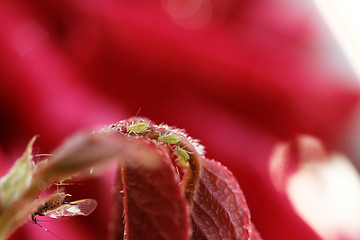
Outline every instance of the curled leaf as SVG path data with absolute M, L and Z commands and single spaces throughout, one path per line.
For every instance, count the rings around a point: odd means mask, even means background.
M 186 202 L 175 169 L 169 156 L 153 143 L 144 141 L 146 142 L 139 144 L 139 148 L 134 155 L 127 159 L 119 172 L 122 176 L 117 178 L 117 186 L 123 186 L 114 194 L 119 195 L 116 210 L 117 208 L 115 219 L 118 219 L 114 228 L 115 232 L 114 239 L 123 239 L 123 235 L 119 230 L 125 229 L 126 239 L 137 240 L 137 239 L 160 240 L 162 239 L 183 240 L 189 239 L 190 232 L 189 217 Z M 125 217 L 123 222 L 119 215 Z

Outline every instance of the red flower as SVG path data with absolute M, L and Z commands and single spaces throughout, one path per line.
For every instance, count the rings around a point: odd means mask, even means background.
M 311 13 L 302 12 L 292 6 L 284 6 L 275 1 L 236 1 L 198 0 L 187 6 L 177 5 L 183 1 L 168 0 L 158 1 L 38 1 L 3 1 L 0 5 L 0 79 L 1 147 L 4 154 L 1 160 L 1 174 L 12 164 L 6 162 L 14 159 L 33 135 L 40 134 L 37 152 L 49 152 L 74 131 L 85 128 L 95 128 L 135 115 L 141 107 L 140 114 L 158 122 L 164 122 L 187 130 L 189 134 L 199 139 L 206 147 L 208 158 L 213 158 L 229 168 L 238 180 L 246 198 L 255 225 L 264 239 L 288 240 L 319 239 L 317 235 L 294 210 L 286 194 L 279 193 L 273 185 L 268 167 L 272 149 L 279 140 L 288 140 L 301 133 L 311 134 L 319 138 L 330 148 L 337 148 L 337 141 L 359 100 L 359 88 L 348 84 L 350 76 L 338 74 L 317 46 L 324 41 L 313 24 Z M 107 231 L 111 190 L 106 187 L 112 178 L 109 176 L 90 180 L 84 185 L 74 187 L 74 198 L 93 198 L 99 200 L 98 208 L 92 217 L 48 224 L 47 228 L 56 233 L 64 233 L 67 239 L 101 239 Z M 49 234 L 28 223 L 14 235 L 14 239 L 31 239 L 48 238 Z

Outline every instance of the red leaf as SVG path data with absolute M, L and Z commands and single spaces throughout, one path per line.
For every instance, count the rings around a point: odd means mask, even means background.
M 124 208 L 124 212 L 122 212 L 122 208 L 118 206 L 119 214 L 124 215 L 125 225 L 126 239 L 130 240 L 145 239 L 149 240 L 154 239 L 159 240 L 164 239 L 181 240 L 185 240 L 189 239 L 190 227 L 187 207 L 181 187 L 170 158 L 168 154 L 164 153 L 160 148 L 150 141 L 149 144 L 143 144 L 141 151 L 134 154 L 132 159 L 127 159 L 127 163 L 122 169 L 122 179 L 118 178 L 122 183 L 117 183 L 119 187 L 123 184 L 124 192 L 124 199 L 120 198 L 119 205 L 123 204 Z M 117 222 L 114 230 L 121 230 L 123 222 L 118 220 L 122 218 L 117 217 Z M 117 232 L 117 239 L 122 239 L 122 235 Z
M 193 234 L 192 239 L 197 240 L 240 239 L 250 239 L 253 227 L 250 220 L 250 214 L 243 194 L 239 186 L 237 181 L 230 171 L 218 162 L 203 159 L 199 182 L 194 194 L 193 203 L 191 214 L 193 222 Z M 255 235 L 253 239 L 259 239 Z

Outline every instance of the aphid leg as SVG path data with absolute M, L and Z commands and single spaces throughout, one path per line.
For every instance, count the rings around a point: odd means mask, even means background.
M 136 135 L 137 136 L 138 136 L 136 132 L 131 132 L 127 133 L 130 135 L 130 133 L 132 133 Z

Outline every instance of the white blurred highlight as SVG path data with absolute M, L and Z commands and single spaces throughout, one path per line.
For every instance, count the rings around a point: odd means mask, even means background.
M 203 28 L 210 22 L 212 15 L 212 5 L 210 0 L 163 0 L 162 2 L 164 10 L 168 13 L 177 24 L 187 29 L 192 29 L 194 30 Z
M 286 156 L 288 150 L 289 144 L 285 143 L 279 143 L 275 148 L 272 154 L 271 158 L 269 162 L 269 168 L 270 176 L 274 186 L 279 192 L 283 191 L 285 187 L 284 186 L 286 183 L 286 177 L 288 165 L 287 163 L 288 158 Z
M 360 0 L 313 0 L 333 33 L 335 37 L 339 42 L 349 60 L 349 61 L 358 77 L 360 78 L 360 13 L 359 15 L 360 7 Z
M 276 146 L 270 161 L 269 169 L 272 180 L 276 188 L 281 192 L 285 191 L 294 208 L 298 213 L 323 239 L 330 240 L 346 239 L 351 240 L 356 240 L 360 239 L 360 176 L 349 160 L 343 155 L 335 153 L 331 154 L 326 153 L 321 143 L 317 139 L 307 136 L 303 136 L 298 138 L 297 150 L 299 165 L 295 165 L 293 159 L 289 158 L 290 154 L 290 144 L 282 143 Z

